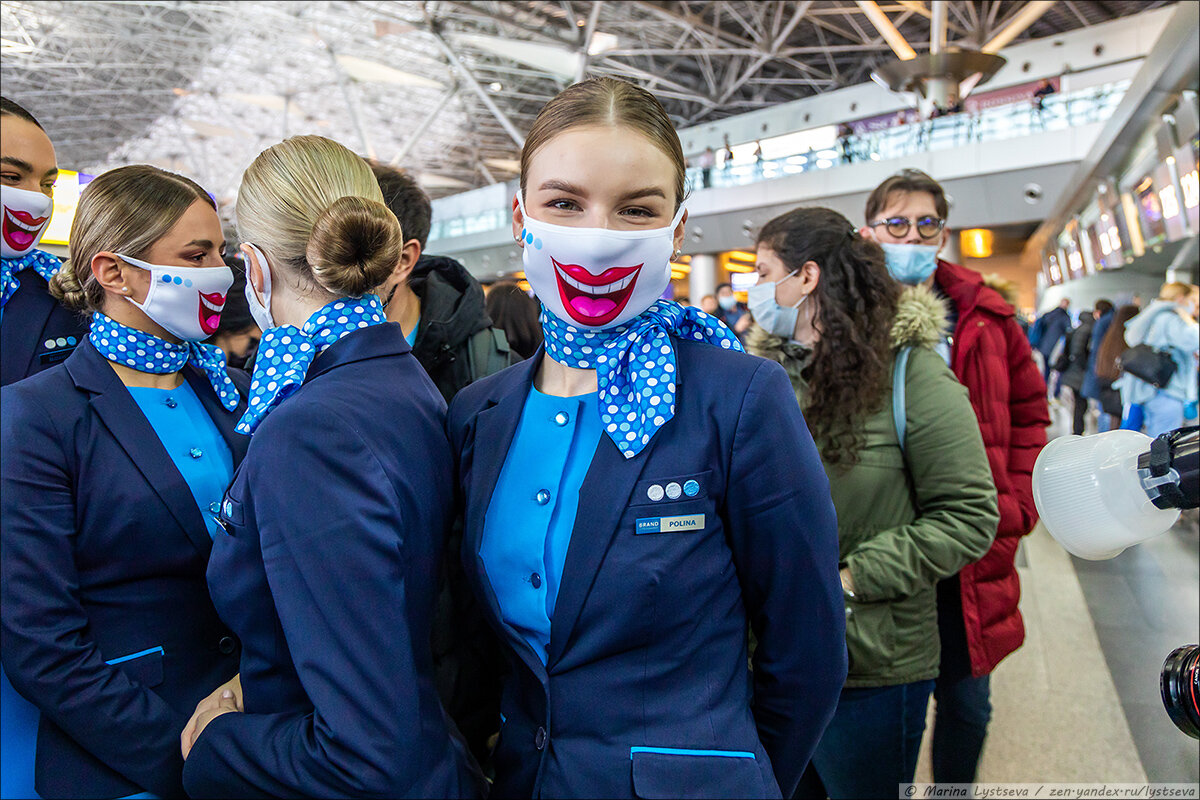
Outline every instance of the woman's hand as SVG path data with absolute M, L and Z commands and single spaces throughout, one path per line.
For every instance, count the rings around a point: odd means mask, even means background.
M 226 713 L 243 711 L 242 692 L 239 674 L 216 689 L 199 703 L 192 717 L 181 733 L 181 751 L 185 761 L 196 740 L 209 722 L 217 716 Z

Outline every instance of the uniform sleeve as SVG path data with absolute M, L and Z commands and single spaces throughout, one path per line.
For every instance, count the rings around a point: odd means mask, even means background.
M 1007 468 L 1012 495 L 1016 502 L 1017 510 L 1007 512 L 1014 515 L 1019 514 L 1019 525 L 1012 525 L 1005 517 L 1006 509 L 1001 509 L 1002 517 L 997 536 L 1024 536 L 1037 525 L 1038 517 L 1032 490 L 1032 471 L 1038 455 L 1046 443 L 1046 430 L 1050 422 L 1045 382 L 1032 357 L 1032 353 L 1015 320 L 1010 318 L 1005 321 L 1009 381 L 1008 404 L 1010 423 L 1010 435 L 1008 447 Z
M 75 487 L 62 439 L 42 404 L 8 389 L 3 393 L 0 459 L 0 531 L 2 576 L 0 602 L 3 636 L 2 656 L 4 669 L 15 689 L 92 755 L 139 786 L 161 797 L 182 796 L 179 736 L 188 718 L 175 712 L 158 695 L 134 682 L 120 667 L 107 664 L 89 633 L 89 620 L 78 597 L 80 581 L 76 566 Z
M 844 605 L 838 571 L 837 523 L 826 476 L 784 370 L 776 363 L 763 361 L 754 375 L 742 403 L 733 443 L 726 500 L 729 536 L 749 618 L 757 641 L 753 662 L 755 720 L 784 797 L 790 797 L 835 709 L 847 672 Z
M 905 597 L 959 571 L 963 566 L 985 555 L 994 537 L 998 520 L 995 490 L 979 427 L 966 391 L 935 352 L 918 348 L 912 352 L 906 384 L 908 419 L 905 458 L 919 515 L 910 523 L 881 531 L 845 557 L 857 595 L 864 603 Z
M 396 522 L 397 497 L 380 463 L 356 431 L 330 415 L 320 421 L 288 419 L 290 429 L 268 441 L 272 450 L 256 460 L 248 477 L 254 489 L 250 525 L 257 525 L 266 577 L 291 658 L 313 710 L 306 714 L 227 713 L 213 719 L 196 741 L 184 768 L 185 787 L 195 797 L 394 796 L 404 788 L 397 785 L 397 770 L 429 746 L 421 731 L 421 717 L 441 710 L 420 707 L 414 641 L 409 627 L 404 542 L 411 533 Z M 326 436 L 292 436 L 295 427 L 320 426 Z

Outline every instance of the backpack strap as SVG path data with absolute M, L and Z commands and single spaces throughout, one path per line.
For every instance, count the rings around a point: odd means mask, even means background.
M 515 362 L 504 330 L 496 328 L 487 328 L 473 335 L 470 342 L 469 352 L 470 382 L 498 372 Z
M 902 454 L 905 449 L 906 427 L 906 371 L 911 348 L 906 346 L 897 351 L 894 362 L 892 380 L 893 387 L 892 398 L 892 407 L 894 424 Z

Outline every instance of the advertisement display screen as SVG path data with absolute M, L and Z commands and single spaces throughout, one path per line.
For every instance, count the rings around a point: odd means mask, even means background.
M 1134 185 L 1132 193 L 1136 203 L 1138 218 L 1141 226 L 1145 247 L 1151 247 L 1164 242 L 1167 237 L 1167 231 L 1164 219 L 1162 206 L 1151 175 L 1147 174 Z

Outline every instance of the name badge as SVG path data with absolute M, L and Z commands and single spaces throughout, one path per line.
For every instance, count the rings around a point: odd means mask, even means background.
M 635 534 L 644 534 L 683 531 L 702 530 L 705 525 L 705 514 L 637 519 L 635 529 Z

